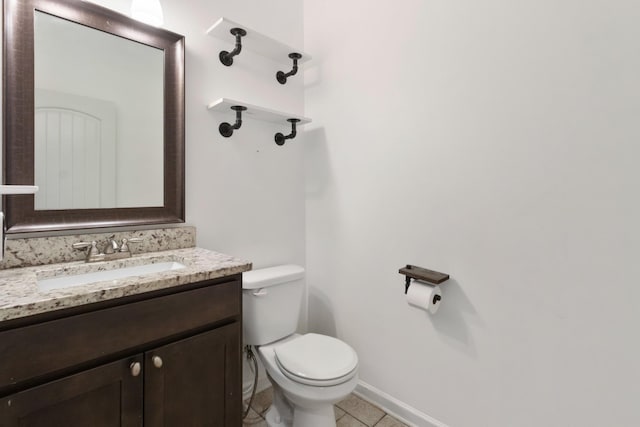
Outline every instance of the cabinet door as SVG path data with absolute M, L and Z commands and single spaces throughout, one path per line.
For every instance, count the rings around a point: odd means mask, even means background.
M 0 427 L 52 427 L 56 426 L 73 427 L 127 427 L 142 426 L 142 398 L 143 382 L 141 373 L 133 368 L 133 364 L 137 362 L 141 367 L 142 357 L 138 356 L 121 360 L 94 368 L 11 395 L 0 400 Z
M 145 353 L 145 427 L 199 427 L 216 426 L 237 427 L 241 425 L 241 363 L 240 323 L 236 322 L 159 348 Z

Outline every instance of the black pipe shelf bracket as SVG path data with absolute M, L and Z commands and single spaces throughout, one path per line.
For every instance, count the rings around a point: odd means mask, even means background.
M 228 138 L 228 137 L 232 136 L 233 132 L 241 127 L 242 123 L 242 111 L 247 110 L 247 107 L 240 105 L 235 105 L 230 107 L 230 108 L 236 112 L 236 121 L 234 125 L 229 124 L 231 123 L 224 122 L 219 125 L 219 131 L 221 135 Z
M 292 131 L 288 136 L 278 132 L 275 136 L 275 143 L 282 146 L 287 140 L 292 139 L 296 136 L 298 127 L 311 122 L 310 118 L 282 111 L 275 110 L 237 100 L 226 98 L 221 98 L 207 105 L 208 110 L 227 115 L 230 109 L 236 112 L 236 124 L 224 123 L 220 124 L 219 129 L 221 135 L 225 137 L 230 137 L 235 129 L 239 129 L 242 124 L 243 119 L 248 119 L 271 123 L 281 126 L 285 122 L 291 123 Z
M 229 41 L 229 32 L 236 38 L 236 49 L 231 52 L 222 51 L 219 55 L 220 60 L 223 64 L 229 66 L 233 63 L 233 56 L 238 54 L 244 49 L 253 52 L 280 63 L 287 63 L 289 57 L 294 60 L 294 70 L 288 73 L 281 72 L 284 80 L 283 85 L 286 78 L 296 73 L 296 68 L 302 65 L 311 59 L 311 56 L 294 46 L 290 46 L 246 26 L 221 16 L 207 31 L 207 35 L 214 37 L 226 43 Z
M 276 74 L 276 78 L 279 83 L 284 85 L 287 81 L 287 78 L 296 74 L 298 70 L 298 60 L 302 58 L 302 55 L 299 53 L 291 53 L 287 56 L 293 60 L 293 67 L 291 71 L 285 74 L 283 71 L 278 71 Z
M 407 293 L 411 283 L 411 280 L 418 280 L 426 282 L 433 285 L 438 285 L 446 281 L 451 277 L 447 274 L 407 264 L 405 267 L 399 269 L 399 273 L 406 276 L 405 279 L 405 294 Z M 435 296 L 440 299 L 439 295 Z
M 280 132 L 276 133 L 274 139 L 277 145 L 282 146 L 286 141 L 286 140 L 295 138 L 295 137 L 297 133 L 296 128 L 296 124 L 301 121 L 299 120 L 301 119 L 294 118 L 290 118 L 286 120 L 291 123 L 292 129 L 291 133 L 288 135 L 284 135 Z
M 235 37 L 235 49 L 230 52 L 222 50 L 219 54 L 219 58 L 222 64 L 226 66 L 231 66 L 233 63 L 233 57 L 237 55 L 241 52 L 242 48 L 242 43 L 241 38 L 247 35 L 246 30 L 238 27 L 230 29 L 230 33 Z

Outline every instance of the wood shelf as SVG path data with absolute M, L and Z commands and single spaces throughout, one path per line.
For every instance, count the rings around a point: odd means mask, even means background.
M 206 31 L 208 35 L 227 41 L 232 49 L 235 43 L 235 37 L 229 32 L 233 28 L 241 28 L 248 32 L 246 36 L 242 37 L 242 49 L 246 49 L 279 62 L 290 65 L 292 60 L 287 56 L 291 53 L 299 53 L 303 56 L 298 60 L 298 64 L 301 65 L 311 59 L 311 56 L 300 50 L 280 42 L 261 33 L 226 18 L 222 17 Z
M 404 275 L 408 278 L 412 278 L 418 280 L 424 281 L 435 284 L 440 284 L 448 280 L 451 277 L 447 274 L 427 269 L 412 265 L 406 265 L 406 267 L 400 269 L 399 273 Z
M 243 119 L 253 119 L 268 122 L 288 125 L 287 119 L 294 118 L 301 120 L 298 125 L 309 123 L 313 120 L 306 117 L 281 111 L 266 108 L 235 100 L 227 98 L 221 98 L 209 104 L 207 108 L 212 111 L 228 113 L 235 116 L 235 112 L 230 108 L 233 106 L 239 105 L 247 108 L 247 110 L 242 112 Z

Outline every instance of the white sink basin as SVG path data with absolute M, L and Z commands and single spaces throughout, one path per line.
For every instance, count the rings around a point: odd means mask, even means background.
M 42 279 L 38 278 L 37 283 L 39 290 L 43 291 L 47 291 L 75 286 L 91 284 L 92 283 L 121 279 L 129 277 L 149 274 L 185 268 L 185 265 L 174 261 L 168 261 L 120 268 L 109 270 L 98 271 L 79 274 L 73 274 Z

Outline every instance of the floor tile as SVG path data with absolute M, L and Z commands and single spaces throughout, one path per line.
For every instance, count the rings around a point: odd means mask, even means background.
M 345 415 L 345 411 L 336 406 L 334 406 L 335 419 L 336 421 Z
M 337 406 L 369 427 L 373 426 L 385 416 L 384 412 L 378 408 L 362 399 L 352 394 L 345 399 L 337 403 Z
M 264 415 L 271 404 L 273 399 L 273 389 L 274 388 L 270 387 L 260 392 L 255 394 L 252 404 L 252 409 L 262 416 Z
M 252 409 L 248 413 L 247 417 L 243 420 L 243 427 L 267 427 L 266 421 L 257 413 Z
M 366 401 L 352 394 L 334 406 L 334 410 L 337 427 L 409 427 L 392 417 L 386 414 L 380 409 Z M 243 423 L 243 427 L 267 427 L 264 417 L 273 400 L 273 390 L 271 387 L 256 394 L 252 402 L 252 407 L 247 417 Z
M 408 427 L 407 425 L 397 420 L 389 415 L 385 415 L 376 425 L 375 423 L 375 427 Z
M 367 425 L 359 421 L 355 418 L 348 414 L 345 414 L 344 416 L 339 419 L 336 423 L 337 427 L 367 427 Z

